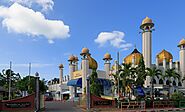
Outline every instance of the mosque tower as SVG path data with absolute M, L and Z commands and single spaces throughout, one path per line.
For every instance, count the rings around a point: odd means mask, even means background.
M 71 80 L 73 75 L 73 73 L 75 70 L 75 63 L 74 65 L 75 58 L 72 54 L 71 57 L 70 55 L 68 60 L 69 64 L 69 72 L 70 76 L 69 80 Z M 74 89 L 71 85 L 69 88 L 70 94 L 70 98 L 74 97 Z
M 58 83 L 62 84 L 63 80 L 63 68 L 64 68 L 63 64 L 60 64 L 59 67 L 60 73 L 60 77 L 59 81 L 61 81 Z
M 90 55 L 89 50 L 88 48 L 83 48 L 80 55 L 82 56 L 82 94 L 85 94 L 86 80 L 87 77 L 89 73 L 89 62 L 88 55 Z
M 182 75 L 181 79 L 182 78 L 185 76 L 185 39 L 182 39 L 179 43 L 178 47 L 180 48 L 180 70 Z M 185 81 L 182 86 L 185 87 Z
M 154 24 L 150 18 L 146 17 L 142 22 L 141 26 L 140 27 L 141 31 L 142 29 L 142 52 L 144 60 L 145 66 L 149 68 L 151 67 L 151 63 L 152 59 L 151 60 L 152 56 L 152 29 L 154 26 Z M 147 75 L 145 83 L 145 87 L 150 86 L 150 77 L 148 76 Z
M 141 31 L 142 29 L 142 53 L 144 58 L 145 66 L 149 68 L 151 67 L 152 50 L 152 29 L 154 26 L 154 24 L 150 18 L 146 17 L 142 22 L 141 26 L 140 27 Z
M 112 59 L 110 54 L 108 53 L 107 52 L 104 56 L 103 60 L 105 61 L 104 65 L 104 69 L 106 73 L 106 79 L 110 79 L 110 76 L 109 78 L 111 64 L 110 62 Z

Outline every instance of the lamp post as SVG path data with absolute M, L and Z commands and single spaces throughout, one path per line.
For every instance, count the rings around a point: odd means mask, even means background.
M 89 77 L 86 78 L 87 84 L 86 89 L 87 103 L 87 111 L 90 111 L 90 81 Z
M 36 83 L 35 87 L 36 86 L 35 98 L 36 104 L 36 112 L 38 112 L 40 109 L 40 99 L 39 86 L 39 73 L 37 71 L 35 74 L 35 78 L 36 82 L 34 83 Z
M 10 67 L 9 80 L 9 100 L 11 100 L 11 74 L 12 76 L 11 72 L 12 62 L 10 60 Z

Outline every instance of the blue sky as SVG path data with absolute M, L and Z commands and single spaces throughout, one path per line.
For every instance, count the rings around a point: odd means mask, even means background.
M 116 59 L 116 55 L 117 51 L 120 51 L 120 56 L 121 60 L 126 56 L 132 52 L 135 44 L 139 51 L 142 52 L 142 41 L 139 27 L 143 19 L 147 16 L 151 18 L 155 25 L 155 30 L 152 35 L 152 61 L 155 62 L 155 55 L 164 49 L 171 52 L 174 58 L 174 61 L 179 60 L 179 49 L 177 46 L 178 42 L 185 36 L 185 13 L 184 0 L 178 0 L 178 2 L 174 0 L 157 0 L 153 1 L 143 0 L 90 0 L 92 1 L 84 0 L 45 0 L 43 3 L 43 0 L 2 0 L 0 3 L 0 39 L 1 37 L 0 46 L 0 70 L 7 68 L 10 61 L 13 63 L 12 67 L 15 72 L 19 72 L 22 76 L 26 76 L 28 73 L 28 63 L 32 62 L 32 69 L 31 73 L 39 72 L 41 77 L 41 78 L 50 79 L 55 77 L 59 77 L 58 65 L 63 62 L 64 66 L 64 74 L 68 74 L 68 64 L 67 60 L 69 55 L 72 54 L 77 55 L 81 60 L 80 55 L 81 49 L 85 47 L 89 48 L 93 58 L 95 58 L 99 65 L 99 69 L 103 69 L 103 55 L 108 52 L 112 55 L 113 59 Z M 109 36 L 114 39 L 110 40 L 102 40 L 104 43 L 94 41 L 99 37 L 109 38 L 105 36 Z M 117 38 L 119 42 L 117 43 L 113 40 Z

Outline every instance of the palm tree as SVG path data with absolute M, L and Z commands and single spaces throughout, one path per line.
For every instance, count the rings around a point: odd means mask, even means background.
M 135 75 L 135 68 L 131 67 L 131 64 L 127 64 L 123 63 L 122 66 L 123 67 L 119 70 L 120 76 L 122 80 L 122 88 L 124 92 L 125 95 L 125 93 L 126 87 L 130 86 L 134 83 Z
M 146 70 L 148 71 L 146 72 L 148 77 L 149 76 L 152 78 L 151 82 L 152 86 L 151 95 L 153 100 L 153 95 L 154 83 L 153 82 L 155 75 L 158 79 L 161 74 L 162 76 L 162 74 L 161 70 L 156 68 L 156 67 L 152 68 L 148 68 Z
M 168 97 L 170 97 L 170 91 L 171 83 L 172 83 L 170 79 L 171 78 L 177 79 L 175 78 L 180 79 L 180 74 L 178 74 L 175 70 L 175 68 L 171 68 L 173 69 L 167 69 L 165 72 L 165 73 L 163 77 L 165 79 L 166 77 L 168 81 L 169 79 L 169 88 Z

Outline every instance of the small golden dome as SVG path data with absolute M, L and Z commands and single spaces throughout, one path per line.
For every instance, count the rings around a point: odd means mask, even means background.
M 103 60 L 112 60 L 111 55 L 108 53 L 107 52 L 104 56 Z
M 135 48 L 133 52 L 129 55 L 124 58 L 124 63 L 128 64 L 132 64 L 132 59 L 134 56 L 135 60 L 135 63 L 133 64 L 138 65 L 142 56 L 142 54 Z
M 59 68 L 64 68 L 63 64 L 61 64 L 60 63 Z
M 163 63 L 163 59 L 166 59 L 166 62 L 170 62 L 171 59 L 173 59 L 173 57 L 171 53 L 163 49 L 157 56 L 158 56 L 158 61 L 159 65 L 161 63 Z
M 76 55 L 74 60 L 75 62 L 79 61 L 77 56 Z
M 179 43 L 178 47 L 182 46 L 180 45 L 185 45 L 185 39 L 183 38 Z
M 83 48 L 80 55 L 89 54 L 89 49 L 87 48 Z
M 75 60 L 75 56 L 71 55 L 71 57 L 70 55 L 68 61 L 74 61 Z
M 143 18 L 142 25 L 145 24 L 150 23 L 154 23 L 151 21 L 153 20 L 148 17 L 147 16 L 144 20 Z
M 98 65 L 95 59 L 94 59 L 89 55 L 88 54 L 87 58 L 89 61 L 89 69 L 97 69 L 98 67 Z

